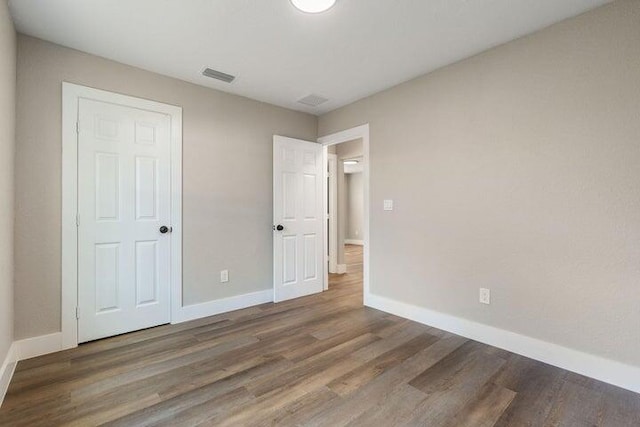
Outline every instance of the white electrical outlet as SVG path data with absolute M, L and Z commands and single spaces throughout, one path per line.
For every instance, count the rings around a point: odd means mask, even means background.
M 483 304 L 490 304 L 490 289 L 484 288 L 480 288 L 479 293 L 479 302 Z
M 220 273 L 220 282 L 223 283 L 227 283 L 229 280 L 229 271 L 227 270 L 222 270 Z

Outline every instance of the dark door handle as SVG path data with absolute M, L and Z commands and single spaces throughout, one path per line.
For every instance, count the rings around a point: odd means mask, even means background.
M 159 233 L 166 234 L 166 233 L 171 231 L 173 230 L 169 227 L 165 226 L 161 226 L 159 230 L 161 232 Z
M 276 225 L 278 226 L 274 226 L 274 229 L 278 231 L 282 231 L 284 230 L 284 226 L 280 224 Z

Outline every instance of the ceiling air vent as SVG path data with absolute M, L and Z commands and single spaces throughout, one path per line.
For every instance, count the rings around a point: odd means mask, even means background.
M 212 78 L 223 81 L 223 82 L 230 83 L 235 79 L 235 76 L 231 75 L 215 70 L 208 68 L 206 68 L 202 73 L 204 76 Z
M 318 95 L 314 94 L 311 94 L 299 100 L 298 99 L 298 103 L 313 107 L 316 107 L 328 101 L 328 99 Z

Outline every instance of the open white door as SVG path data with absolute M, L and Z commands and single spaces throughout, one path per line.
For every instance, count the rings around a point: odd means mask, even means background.
M 323 206 L 323 177 L 322 146 L 316 143 L 279 136 L 274 136 L 273 183 L 274 223 L 274 301 L 278 302 L 324 291 L 323 290 L 323 273 L 324 269 L 323 236 L 324 219 Z

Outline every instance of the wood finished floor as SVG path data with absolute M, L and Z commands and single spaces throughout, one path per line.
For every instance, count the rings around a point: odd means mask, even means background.
M 383 426 L 402 425 L 443 426 L 640 426 L 640 396 L 566 371 L 375 310 L 361 307 L 362 257 L 361 247 L 347 247 L 348 274 L 332 277 L 329 292 L 279 304 L 268 304 L 179 325 L 164 326 L 86 344 L 75 349 L 20 362 L 0 412 L 0 426 L 110 425 L 115 426 L 159 425 L 174 426 L 209 425 L 224 426 L 269 425 L 342 426 Z

